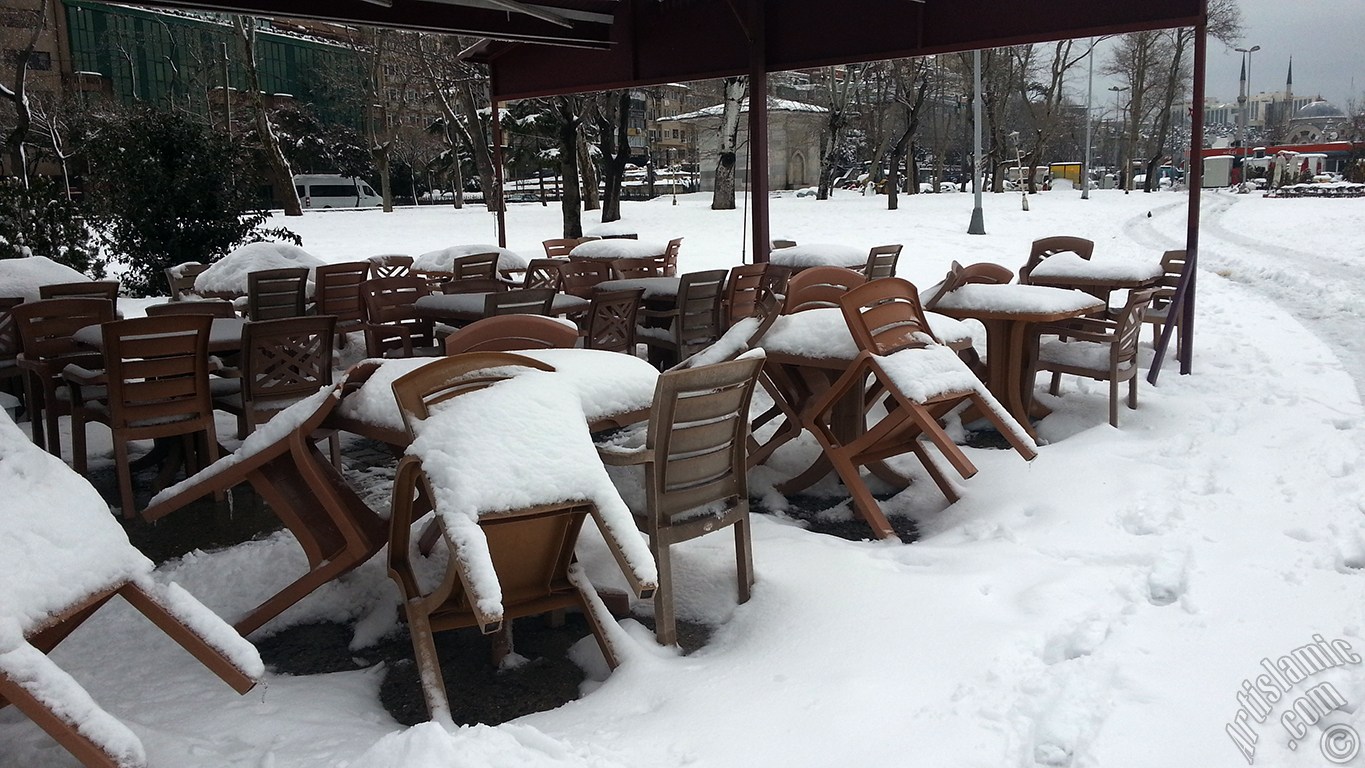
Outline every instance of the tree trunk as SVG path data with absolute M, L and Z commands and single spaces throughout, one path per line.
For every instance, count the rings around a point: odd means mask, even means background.
M 466 135 L 480 180 L 486 206 L 489 211 L 496 211 L 503 208 L 502 191 L 497 185 L 490 144 L 479 117 L 472 85 L 466 80 L 460 84 L 458 92 L 465 119 L 461 125 Z
M 377 145 L 371 147 L 370 153 L 380 177 L 380 184 L 383 203 L 382 209 L 386 214 L 393 211 L 392 198 L 392 188 L 390 170 L 389 152 L 387 144 Z
M 14 85 L 12 89 L 0 82 L 0 96 L 12 103 L 15 113 L 15 125 L 5 137 L 5 147 L 12 166 L 12 173 L 19 178 L 26 190 L 29 186 L 26 152 L 24 146 L 32 121 L 32 114 L 26 88 L 27 68 L 38 39 L 47 23 L 48 2 L 42 2 L 31 34 L 25 46 L 17 52 L 14 59 L 15 73 Z
M 260 86 L 255 54 L 255 18 L 234 15 L 234 27 L 242 54 L 242 66 L 246 79 L 246 84 L 252 103 L 259 142 L 267 161 L 269 179 L 276 199 L 280 201 L 286 216 L 302 216 L 302 211 L 289 164 L 283 153 L 266 110 Z
M 723 117 L 719 130 L 719 157 L 716 170 L 712 206 L 712 210 L 732 210 L 736 208 L 735 171 L 737 157 L 741 102 L 747 88 L 747 77 L 725 78 L 724 85 L 724 104 Z M 765 98 L 766 94 L 758 94 L 754 97 Z
M 621 192 L 625 169 L 629 159 L 628 130 L 629 104 L 629 91 L 605 93 L 597 113 L 600 147 L 603 165 L 604 194 L 601 221 L 605 223 L 619 220 L 621 216 Z M 613 98 L 618 102 L 614 108 L 610 106 Z
M 582 130 L 579 130 L 576 140 L 579 172 L 581 176 L 583 196 L 583 210 L 597 210 L 601 208 L 597 173 L 596 167 L 591 158 L 588 141 Z
M 563 238 L 577 238 L 582 236 L 581 198 L 580 194 L 577 150 L 579 118 L 570 97 L 559 96 L 555 98 L 556 109 L 560 118 L 557 130 L 559 143 L 559 155 L 561 175 L 561 207 L 563 219 Z

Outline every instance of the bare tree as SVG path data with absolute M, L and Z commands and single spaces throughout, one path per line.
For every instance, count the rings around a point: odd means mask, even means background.
M 741 114 L 741 106 L 748 88 L 748 77 L 730 77 L 723 80 L 724 96 L 722 118 L 719 128 L 719 155 L 716 169 L 712 205 L 712 210 L 731 210 L 735 208 L 735 169 L 739 145 L 738 136 Z M 766 94 L 757 94 L 757 98 L 766 98 Z
M 27 91 L 27 71 L 38 40 L 48 23 L 48 2 L 40 2 L 38 8 L 31 11 L 28 26 L 30 31 L 25 42 L 17 48 L 13 61 L 12 85 L 0 81 L 0 97 L 11 103 L 15 114 L 15 124 L 5 136 L 5 148 L 10 160 L 13 174 L 28 188 L 28 172 L 25 145 L 32 122 L 32 108 Z
M 391 165 L 404 113 L 407 107 L 408 92 L 415 73 L 414 53 L 419 50 L 416 34 L 383 28 L 357 27 L 349 39 L 352 49 L 360 55 L 365 65 L 362 91 L 359 95 L 365 107 L 365 136 L 368 150 L 379 176 L 384 213 L 393 212 L 393 198 Z
M 1032 170 L 1045 156 L 1053 136 L 1058 129 L 1065 104 L 1065 79 L 1071 68 L 1084 59 L 1090 48 L 1077 49 L 1070 40 L 1052 43 L 1051 56 L 1044 71 L 1040 56 L 1045 47 L 1028 45 L 1011 48 L 1020 76 L 1018 80 L 1020 99 L 1032 137 L 1031 145 L 1023 152 L 1022 165 L 1029 170 L 1026 177 L 1020 182 L 1026 184 L 1028 193 L 1036 193 L 1036 176 Z
M 501 190 L 497 188 L 489 140 L 480 112 L 487 103 L 487 73 L 484 67 L 463 61 L 458 55 L 464 41 L 447 35 L 422 34 L 416 41 L 418 66 L 444 116 L 449 145 L 453 152 L 460 141 L 470 151 L 479 179 L 485 202 L 490 211 L 497 210 L 501 203 Z
M 592 118 L 595 122 L 599 153 L 602 165 L 603 190 L 601 222 L 618 221 L 621 217 L 620 208 L 622 183 L 630 155 L 628 140 L 628 131 L 630 100 L 629 90 L 600 92 L 593 98 Z
M 267 161 L 268 173 L 275 199 L 280 201 L 286 216 L 302 216 L 302 210 L 293 181 L 290 166 L 282 151 L 264 102 L 255 55 L 256 37 L 256 27 L 255 18 L 236 14 L 233 18 L 233 26 L 242 56 L 242 70 L 246 79 L 246 89 L 254 111 L 257 137 Z
M 903 111 L 903 123 L 889 154 L 889 174 L 887 180 L 888 210 L 898 210 L 899 172 L 901 162 L 908 156 L 919 124 L 930 83 L 929 72 L 929 62 L 926 58 L 894 61 L 892 72 L 896 101 Z M 912 189 L 918 189 L 913 160 L 908 168 Z
M 827 112 L 826 131 L 822 136 L 820 181 L 817 192 L 817 200 L 828 199 L 832 188 L 844 130 L 849 124 L 849 111 L 856 92 L 854 84 L 858 79 L 859 71 L 856 65 L 849 65 L 841 72 L 832 67 L 826 68 L 824 80 Z

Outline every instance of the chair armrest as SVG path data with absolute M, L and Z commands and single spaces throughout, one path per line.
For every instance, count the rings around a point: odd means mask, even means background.
M 1063 323 L 1040 325 L 1038 330 L 1041 335 L 1056 334 L 1074 338 L 1080 338 L 1103 341 L 1109 340 L 1117 329 L 1117 324 L 1114 320 L 1094 318 L 1079 318 Z
M 107 382 L 105 371 L 101 370 L 92 370 L 76 364 L 67 364 L 61 373 L 62 377 L 68 381 L 80 385 L 92 385 L 103 384 Z
M 654 460 L 652 454 L 642 447 L 636 448 L 628 448 L 598 444 L 597 448 L 599 456 L 604 464 L 614 466 L 626 466 L 650 463 Z

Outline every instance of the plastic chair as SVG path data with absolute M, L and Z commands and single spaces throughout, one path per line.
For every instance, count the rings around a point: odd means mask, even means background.
M 550 316 L 552 303 L 557 292 L 552 289 L 543 288 L 489 293 L 485 298 L 484 317 L 520 314 Z
M 165 268 L 164 273 L 167 281 L 170 302 L 182 301 L 187 295 L 194 294 L 194 285 L 198 275 L 208 269 L 211 265 L 195 262 L 187 262 L 176 266 Z
M 120 285 L 119 281 L 77 281 L 77 282 L 50 284 L 39 286 L 40 299 L 87 297 L 94 298 L 103 298 L 115 304 L 115 311 Z
M 146 316 L 151 317 L 158 317 L 174 315 L 205 315 L 215 318 L 231 319 L 237 317 L 237 313 L 231 302 L 214 299 L 182 300 L 150 305 L 145 308 Z
M 404 277 L 410 274 L 414 260 L 412 256 L 397 254 L 375 255 L 366 259 L 370 269 L 369 275 L 370 279 L 388 277 Z
M 302 316 L 306 310 L 306 291 L 309 273 L 307 268 L 299 267 L 255 271 L 247 274 L 248 283 L 246 315 L 252 320 L 268 320 Z
M 567 260 L 560 265 L 561 290 L 565 293 L 583 298 L 591 299 L 595 292 L 595 286 L 600 283 L 612 279 L 612 269 L 603 262 L 587 260 Z
M 864 268 L 863 272 L 867 280 L 871 280 L 895 276 L 896 266 L 903 247 L 899 244 L 872 247 L 869 256 Z
M 60 373 L 67 364 L 73 363 L 97 369 L 104 365 L 100 353 L 76 342 L 72 335 L 82 328 L 113 321 L 113 304 L 104 298 L 62 298 L 24 302 L 9 309 L 20 339 L 20 352 L 15 362 L 25 374 L 25 401 L 30 417 L 33 441 L 56 456 L 61 457 L 60 434 L 58 430 L 58 416 L 71 414 L 71 395 Z
M 678 256 L 683 238 L 679 237 L 669 241 L 665 251 L 657 261 L 657 270 L 660 275 L 667 277 L 672 277 L 677 275 Z
M 725 293 L 722 303 L 722 314 L 727 328 L 735 324 L 738 320 L 753 315 L 760 292 L 763 290 L 763 280 L 767 270 L 768 264 L 749 264 L 732 267 L 725 283 Z
M 364 326 L 367 347 L 366 352 L 369 357 L 398 357 L 433 356 L 441 353 L 434 337 L 434 325 L 431 320 L 417 316 L 412 305 L 417 299 L 430 293 L 427 283 L 415 274 L 401 277 L 375 278 L 362 283 L 359 289 L 366 308 L 366 320 Z
M 85 425 L 92 421 L 103 423 L 111 429 L 124 517 L 132 517 L 136 513 L 127 443 L 131 441 L 180 437 L 186 442 L 185 458 L 193 471 L 198 454 L 191 438 L 202 435 L 201 447 L 206 465 L 218 460 L 218 446 L 209 381 L 208 344 L 212 318 L 205 315 L 176 315 L 130 319 L 105 323 L 101 326 L 105 369 L 101 373 L 68 364 L 63 374 L 73 391 L 72 426 L 74 466 L 78 473 L 86 473 Z M 107 387 L 107 396 L 100 400 L 90 397 L 89 387 Z
M 474 278 L 497 279 L 498 252 L 489 253 L 473 254 L 457 258 L 452 261 L 451 273 L 454 280 L 462 280 Z
M 644 465 L 646 506 L 636 512 L 637 524 L 647 534 L 659 573 L 658 589 L 654 596 L 655 634 L 660 644 L 671 645 L 677 641 L 671 545 L 732 526 L 735 539 L 738 602 L 748 601 L 754 579 L 753 574 L 745 450 L 749 431 L 748 415 L 752 392 L 764 360 L 758 357 L 662 373 L 659 379 L 642 449 L 629 450 L 598 446 L 604 463 L 617 466 Z
M 723 286 L 727 275 L 725 269 L 689 273 L 682 276 L 674 306 L 665 310 L 641 309 L 638 314 L 637 339 L 649 347 L 651 361 L 661 368 L 670 367 L 715 341 L 721 334 L 720 311 Z
M 1163 255 L 1161 262 L 1164 274 L 1158 286 L 1153 290 L 1151 303 L 1144 313 L 1143 322 L 1154 326 L 1153 345 L 1157 342 L 1167 322 L 1175 322 L 1178 328 L 1181 319 L 1178 312 L 1172 315 L 1173 307 L 1172 301 L 1177 286 L 1186 267 L 1186 250 L 1167 250 Z M 1180 333 L 1175 333 L 1177 356 L 1180 351 Z
M 1065 252 L 1071 252 L 1076 254 L 1084 260 L 1088 260 L 1093 256 L 1094 242 L 1084 238 L 1072 236 L 1053 236 L 1033 241 L 1029 256 L 1024 266 L 1020 268 L 1018 275 L 1020 284 L 1028 284 L 1031 273 L 1041 262 L 1050 256 Z
M 524 350 L 574 347 L 578 339 L 578 331 L 573 325 L 553 318 L 534 315 L 513 314 L 483 318 L 455 331 L 446 337 L 444 342 L 446 356 L 471 352 L 508 352 Z
M 634 355 L 636 347 L 636 325 L 643 289 L 600 291 L 594 294 L 587 314 L 583 321 L 583 344 L 585 348 L 615 351 Z
M 337 323 L 332 315 L 318 315 L 267 321 L 252 321 L 243 326 L 237 391 L 228 392 L 216 391 L 214 406 L 237 416 L 239 438 L 244 439 L 281 410 L 331 384 L 333 348 L 331 343 Z M 339 461 L 339 445 L 335 433 L 328 437 L 335 463 Z
M 1061 374 L 1069 374 L 1109 382 L 1109 424 L 1118 427 L 1119 384 L 1128 381 L 1127 406 L 1134 411 L 1137 406 L 1138 341 L 1147 308 L 1152 302 L 1156 289 L 1131 292 L 1126 306 L 1112 319 L 1080 318 L 1058 326 L 1042 326 L 1039 330 L 1042 336 L 1057 336 L 1041 339 L 1036 368 L 1053 372 L 1049 391 L 1054 395 L 1059 394 Z
M 809 309 L 838 307 L 841 299 L 850 289 L 866 282 L 866 277 L 857 271 L 838 267 L 819 266 L 805 269 L 790 276 L 786 288 L 786 301 L 784 312 L 790 314 Z
M 509 285 L 501 279 L 480 277 L 472 277 L 460 279 L 454 279 L 441 283 L 437 288 L 441 294 L 482 293 L 492 293 L 505 291 L 509 289 Z
M 557 291 L 561 290 L 562 276 L 561 267 L 566 264 L 565 260 L 547 258 L 543 259 L 532 259 L 526 268 L 521 287 L 525 289 L 547 288 Z
M 546 240 L 542 242 L 546 257 L 558 259 L 567 258 L 573 249 L 584 242 L 602 239 L 594 236 L 585 236 L 578 238 L 559 238 Z
M 655 277 L 663 276 L 661 259 L 651 258 L 619 258 L 610 260 L 610 268 L 614 279 L 629 279 Z
M 369 262 L 345 262 L 316 267 L 314 271 L 315 290 L 313 314 L 335 317 L 335 330 L 337 346 L 345 342 L 345 334 L 363 330 L 365 310 L 359 289 L 360 284 L 368 279 Z
M 23 372 L 18 363 L 18 355 L 21 348 L 17 325 L 10 311 L 14 307 L 24 302 L 24 297 L 0 297 L 0 391 L 12 391 L 16 395 L 22 397 L 23 384 L 22 380 Z

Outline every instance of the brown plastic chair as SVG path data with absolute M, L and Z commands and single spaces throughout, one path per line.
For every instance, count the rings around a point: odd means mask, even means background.
M 547 288 L 557 291 L 561 290 L 562 276 L 561 269 L 567 262 L 561 259 L 544 258 L 546 259 L 531 259 L 525 271 L 521 288 L 526 289 Z
M 480 510 L 478 523 L 501 589 L 501 613 L 490 613 L 483 606 L 499 596 L 480 594 L 456 554 L 475 543 L 447 532 L 437 516 L 436 524 L 449 552 L 445 573 L 438 586 L 427 592 L 420 587 L 409 556 L 415 499 L 436 500 L 417 456 L 407 455 L 400 461 L 394 483 L 390 520 L 389 573 L 401 592 L 428 712 L 436 721 L 450 722 L 449 705 L 433 633 L 474 626 L 484 634 L 503 633 L 492 650 L 495 662 L 510 651 L 510 620 L 574 607 L 583 613 L 609 667 L 617 667 L 617 655 L 604 627 L 613 620 L 574 561 L 573 551 L 584 520 L 589 514 L 598 517 L 593 503 L 569 502 L 507 510 Z M 431 408 L 468 392 L 491 386 L 509 376 L 509 366 L 551 371 L 549 365 L 514 354 L 487 352 L 452 356 L 403 375 L 392 384 L 410 439 L 417 424 L 429 417 Z M 654 594 L 655 585 L 635 579 L 630 568 L 621 567 L 637 595 L 647 599 Z M 597 518 L 598 526 L 620 562 L 624 563 L 613 533 Z
M 71 393 L 61 377 L 62 370 L 69 362 L 98 370 L 103 364 L 100 353 L 77 343 L 71 336 L 82 328 L 114 320 L 113 304 L 104 298 L 63 298 L 24 302 L 9 309 L 20 338 L 20 352 L 15 362 L 25 374 L 25 404 L 29 413 L 34 442 L 56 456 L 61 456 L 60 434 L 58 430 L 58 416 L 71 414 Z
M 331 341 L 335 333 L 336 321 L 332 315 L 317 315 L 266 321 L 252 321 L 243 325 L 237 391 L 215 391 L 214 406 L 237 416 L 239 439 L 244 439 L 281 410 L 331 384 L 333 349 Z M 329 437 L 334 463 L 339 462 L 339 444 L 333 432 Z
M 172 315 L 193 315 L 198 314 L 207 315 L 211 317 L 228 319 L 238 317 L 235 309 L 229 301 L 213 299 L 204 300 L 180 300 L 160 304 L 148 305 L 145 309 L 146 315 L 150 317 L 158 317 Z
M 247 481 L 296 538 L 309 564 L 306 572 L 235 622 L 234 629 L 247 636 L 322 585 L 361 566 L 387 543 L 387 525 L 355 492 L 337 468 L 321 455 L 314 440 L 341 399 L 325 396 L 313 413 L 305 417 L 295 429 L 226 466 L 215 466 L 180 485 L 143 511 L 144 520 L 154 521 L 203 496 L 224 491 Z M 344 394 L 350 378 L 363 380 L 379 368 L 377 363 L 367 362 L 354 367 L 336 388 Z
M 492 293 L 508 290 L 508 284 L 501 280 L 494 278 L 472 277 L 474 278 L 454 279 L 442 283 L 436 288 L 443 294 L 480 293 Z
M 761 283 L 762 290 L 786 297 L 790 278 L 794 272 L 791 268 L 780 265 L 775 265 L 769 262 L 766 266 Z
M 368 279 L 369 262 L 345 262 L 316 267 L 314 271 L 315 289 L 313 314 L 335 316 L 335 331 L 338 345 L 344 343 L 345 334 L 363 330 L 365 310 L 359 289 L 360 284 Z
M 793 247 L 797 245 L 797 241 L 786 239 L 775 239 L 771 241 L 771 249 L 776 250 L 784 248 Z
M 1157 342 L 1167 322 L 1174 322 L 1178 327 L 1181 319 L 1179 313 L 1172 314 L 1172 301 L 1177 286 L 1186 267 L 1186 250 L 1167 250 L 1162 257 L 1163 278 L 1152 293 L 1152 300 L 1144 315 L 1143 322 L 1154 326 L 1153 345 Z M 1180 351 L 1180 333 L 1175 333 L 1177 357 Z
M 618 258 L 610 260 L 610 268 L 614 279 L 631 279 L 663 276 L 661 259 L 652 258 Z
M 854 508 L 882 538 L 895 534 L 859 472 L 864 465 L 876 469 L 886 457 L 913 452 L 949 501 L 957 501 L 956 492 L 920 441 L 921 436 L 932 442 L 960 475 L 967 479 L 978 470 L 942 428 L 937 420 L 964 402 L 974 406 L 1027 461 L 1037 455 L 1030 439 L 996 412 L 975 375 L 963 364 L 961 372 L 962 388 L 933 392 L 926 396 L 905 391 L 885 370 L 885 358 L 899 354 L 932 353 L 937 344 L 925 318 L 914 285 L 900 278 L 881 278 L 849 290 L 839 303 L 860 354 L 817 403 L 810 425 L 825 454 L 850 492 Z M 847 397 L 871 403 L 868 392 L 887 395 L 886 414 L 873 426 L 851 431 L 834 421 L 836 405 Z M 865 407 L 853 410 L 862 420 L 874 412 Z M 870 376 L 875 381 L 870 391 L 864 386 Z M 957 361 L 956 355 L 944 359 Z
M 208 343 L 212 318 L 205 315 L 173 315 L 108 322 L 101 325 L 105 371 L 97 372 L 71 365 L 63 373 L 73 392 L 72 425 L 74 467 L 80 475 L 86 472 L 85 424 L 94 420 L 111 428 L 123 515 L 127 518 L 136 514 L 128 449 L 129 441 L 180 437 L 185 440 L 185 458 L 193 471 L 196 456 L 203 455 L 206 465 L 218 460 L 218 446 L 209 381 Z M 104 399 L 90 398 L 89 387 L 108 387 Z M 203 436 L 198 447 L 191 441 L 197 436 Z
M 186 296 L 195 293 L 194 285 L 198 275 L 207 270 L 211 265 L 198 262 L 188 262 L 172 267 L 168 267 L 164 271 L 169 291 L 169 300 L 174 302 L 183 300 Z
M 9 443 L 6 459 L 25 466 L 24 472 L 61 491 L 51 503 L 60 504 L 64 525 L 86 523 L 75 542 L 56 532 L 44 510 L 17 510 L 12 504 L 6 514 L 32 513 L 36 525 L 5 529 L 13 544 L 0 548 L 11 553 L 15 544 L 22 550 L 21 563 L 8 562 L 0 583 L 8 604 L 0 608 L 7 626 L 14 622 L 20 636 L 5 641 L 6 663 L 0 666 L 0 709 L 10 703 L 86 767 L 119 768 L 142 765 L 132 759 L 146 750 L 136 735 L 117 721 L 65 670 L 49 654 L 98 610 L 119 596 L 238 693 L 245 693 L 257 683 L 259 657 L 249 643 L 238 637 L 191 595 L 155 579 L 151 561 L 137 553 L 120 530 L 107 524 L 108 509 L 87 481 L 57 459 L 23 445 L 24 437 L 12 423 L 0 416 L 0 439 Z M 135 686 L 118 691 L 122 710 L 136 709 L 145 689 Z M 76 573 L 69 569 L 77 552 L 96 550 L 101 553 Z M 148 681 L 159 679 L 166 671 L 153 666 L 142 671 Z M 151 639 L 138 652 L 164 651 L 165 644 Z M 68 762 L 47 754 L 37 762 L 46 765 Z M 165 662 L 179 669 L 184 660 L 165 658 Z M 101 621 L 101 627 L 88 632 L 110 632 L 110 625 Z M 21 596 L 16 606 L 12 597 L 17 582 Z M 127 665 L 131 660 L 124 655 L 111 663 Z M 81 661 L 73 648 L 64 658 Z
M 922 296 L 927 294 L 931 297 L 923 303 L 924 309 L 932 311 L 944 297 L 961 286 L 969 284 L 1009 284 L 1014 278 L 1014 272 L 1006 267 L 988 262 L 976 263 L 964 266 L 954 260 L 945 279 L 936 286 L 927 290 Z
M 1113 319 L 1081 318 L 1056 326 L 1043 326 L 1038 330 L 1044 338 L 1039 347 L 1037 369 L 1052 371 L 1050 393 L 1059 395 L 1061 374 L 1071 374 L 1109 383 L 1109 424 L 1118 428 L 1119 384 L 1128 381 L 1127 406 L 1134 411 L 1137 406 L 1138 362 L 1138 342 L 1146 309 L 1152 302 L 1155 290 L 1131 291 L 1126 305 Z
M 1033 241 L 1028 259 L 1023 267 L 1019 271 L 1018 275 L 1020 284 L 1029 284 L 1031 272 L 1044 260 L 1059 253 L 1068 252 L 1074 253 L 1084 260 L 1089 260 L 1093 254 L 1094 242 L 1085 238 L 1070 236 L 1055 236 L 1040 239 Z
M 465 256 L 454 259 L 450 270 L 454 280 L 462 280 L 474 278 L 496 279 L 497 275 L 499 256 L 498 252 L 490 252 Z
M 585 242 L 602 239 L 594 236 L 585 236 L 578 238 L 559 238 L 546 240 L 542 243 L 547 258 L 559 259 L 568 257 L 572 249 Z
M 887 277 L 894 277 L 898 260 L 902 250 L 903 246 L 899 244 L 872 247 L 869 256 L 864 268 L 863 272 L 867 280 L 881 279 Z
M 413 257 L 407 255 L 393 254 L 371 256 L 367 259 L 370 269 L 369 278 L 402 277 L 409 275 L 414 261 Z
M 617 291 L 599 291 L 594 294 L 587 314 L 583 321 L 583 344 L 584 348 L 614 351 L 634 355 L 636 347 L 636 323 L 641 304 L 643 288 Z
M 679 237 L 673 239 L 668 242 L 665 252 L 657 259 L 657 270 L 660 275 L 667 277 L 672 277 L 677 275 L 678 256 L 683 238 Z
M 434 325 L 431 320 L 420 317 L 414 311 L 413 305 L 417 298 L 430 294 L 428 284 L 415 274 L 401 277 L 374 278 L 361 284 L 360 291 L 366 307 L 365 333 L 368 357 L 398 357 L 431 356 L 441 354 L 434 337 Z
M 251 320 L 271 320 L 305 315 L 306 306 L 306 291 L 309 272 L 307 268 L 299 267 L 255 271 L 247 274 L 248 284 L 246 314 Z
M 24 297 L 0 297 L 0 391 L 12 391 L 16 395 L 22 397 L 23 385 L 22 381 L 23 373 L 18 364 L 18 355 L 21 348 L 17 326 L 10 310 L 25 301 Z
M 489 293 L 485 298 L 484 317 L 521 314 L 549 316 L 556 291 L 543 288 Z
M 839 267 L 819 266 L 805 269 L 790 276 L 786 288 L 786 300 L 784 312 L 790 314 L 809 309 L 838 307 L 841 299 L 850 289 L 866 282 L 865 276 L 856 271 Z
M 728 273 L 724 270 L 712 270 L 684 274 L 681 279 L 675 306 L 665 310 L 651 310 L 643 307 L 638 314 L 637 339 L 648 346 L 652 362 L 662 369 L 670 367 L 715 341 L 721 334 L 720 311 L 723 286 Z
M 119 281 L 77 281 L 77 282 L 50 284 L 39 286 L 40 299 L 87 297 L 96 298 L 102 298 L 116 304 L 120 285 Z
M 749 264 L 732 267 L 725 284 L 725 293 L 722 304 L 722 314 L 727 328 L 739 320 L 753 315 L 759 295 L 763 288 L 763 280 L 767 270 L 767 264 Z
M 561 290 L 567 294 L 590 299 L 594 294 L 596 285 L 612 278 L 612 269 L 603 262 L 586 260 L 568 260 L 560 265 L 561 285 Z
M 749 600 L 753 576 L 746 461 L 749 406 L 763 358 L 747 358 L 718 364 L 665 372 L 658 379 L 643 448 L 629 451 L 600 448 L 604 463 L 620 466 L 642 464 L 645 468 L 645 509 L 635 511 L 639 528 L 647 534 L 659 573 L 659 585 L 654 597 L 655 633 L 660 644 L 671 645 L 677 641 L 671 546 L 732 525 L 735 538 L 738 602 Z
M 578 330 L 571 325 L 553 318 L 534 315 L 514 314 L 483 318 L 455 331 L 445 338 L 445 354 L 452 355 L 473 352 L 508 352 L 524 350 L 574 347 L 578 339 Z

